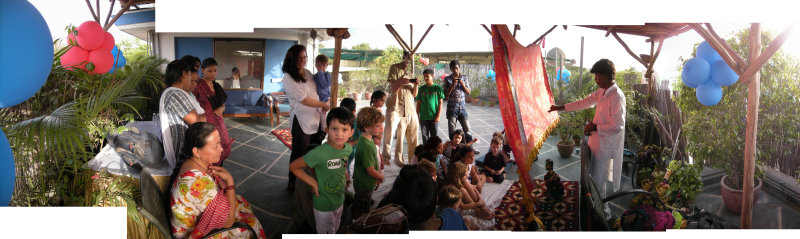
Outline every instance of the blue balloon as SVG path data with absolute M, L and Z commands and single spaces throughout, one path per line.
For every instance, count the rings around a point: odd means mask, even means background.
M 1 128 L 0 130 L 0 206 L 8 206 L 10 202 L 14 189 L 16 176 L 15 163 L 13 158 L 13 154 L 11 150 L 10 144 Z
M 700 85 L 707 81 L 710 77 L 710 65 L 704 58 L 694 57 L 696 58 L 689 59 L 684 65 L 682 74 L 686 76 L 686 81 L 687 81 L 695 85 Z
M 117 67 L 121 67 L 125 65 L 126 65 L 126 59 L 123 52 L 122 52 L 118 49 L 116 45 L 115 45 L 111 52 L 114 60 L 116 64 L 114 65 Z M 119 59 L 118 57 L 119 54 Z
M 718 61 L 722 60 L 721 56 L 705 41 L 698 46 L 696 53 L 696 56 L 705 59 L 710 64 L 712 64 Z
M 53 62 L 54 53 L 53 42 L 48 25 L 38 10 L 26 0 L 2 0 L 0 4 L 0 39 L 0 76 L 0 108 L 10 107 L 25 101 L 39 91 L 48 78 Z
M 716 104 L 721 100 L 722 96 L 722 88 L 713 81 L 707 81 L 697 87 L 696 92 L 696 97 L 700 103 L 706 106 L 712 106 Z
M 690 82 L 686 80 L 685 71 L 682 71 L 681 75 L 681 79 L 683 83 L 684 84 L 689 87 L 692 88 L 697 88 L 698 85 Z
M 718 61 L 712 65 L 711 72 L 711 79 L 719 85 L 724 86 L 728 86 L 732 85 L 737 82 L 739 78 L 738 74 L 729 67 L 725 61 Z

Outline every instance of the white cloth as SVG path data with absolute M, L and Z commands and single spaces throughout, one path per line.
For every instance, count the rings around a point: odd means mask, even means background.
M 232 78 L 232 83 L 231 88 L 241 88 L 240 83 L 240 82 L 239 78 Z
M 290 74 L 285 74 L 282 81 L 291 108 L 289 120 L 292 120 L 297 114 L 301 117 L 296 117 L 304 133 L 310 135 L 318 132 L 321 118 L 321 112 L 316 108 L 307 106 L 301 103 L 305 98 L 310 98 L 315 100 L 319 99 L 316 88 L 316 84 L 310 71 L 304 69 L 306 81 L 305 83 L 295 81 Z
M 172 169 L 177 165 L 177 159 L 175 144 L 169 142 L 174 142 L 174 138 L 172 134 L 172 130 L 170 128 L 170 118 L 167 112 L 167 107 L 166 103 L 168 97 L 164 97 L 173 92 L 173 94 L 182 94 L 188 99 L 190 107 L 198 114 L 203 114 L 204 110 L 199 105 L 195 97 L 191 94 L 182 89 L 174 87 L 167 87 L 162 94 L 159 104 L 159 121 L 161 132 L 162 143 L 165 151 L 165 158 Z M 182 119 L 185 115 L 178 117 Z M 176 145 L 182 145 L 182 142 L 181 142 Z
M 593 123 L 597 124 L 597 132 L 593 132 L 589 137 L 588 142 L 592 155 L 591 170 L 591 174 L 594 180 L 596 180 L 598 188 L 603 197 L 612 194 L 607 188 L 607 182 L 613 182 L 613 191 L 618 191 L 620 187 L 625 128 L 626 106 L 626 98 L 615 83 L 607 89 L 600 88 L 584 99 L 564 105 L 566 111 L 574 111 L 581 110 L 596 106 L 596 112 L 593 119 Z
M 329 212 L 318 211 L 315 207 L 313 210 L 313 212 L 315 219 L 317 234 L 335 234 L 339 226 L 341 217 L 343 210 L 343 206 L 340 206 L 339 208 Z

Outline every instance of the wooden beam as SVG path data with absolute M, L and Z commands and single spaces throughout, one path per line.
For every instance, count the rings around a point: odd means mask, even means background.
M 515 39 L 516 35 L 517 29 L 518 31 L 520 29 L 520 25 L 518 24 L 514 24 L 514 30 L 512 35 Z
M 95 21 L 99 23 L 100 21 L 99 17 L 96 15 L 94 9 L 91 4 L 89 0 L 85 0 L 85 1 L 92 16 Z
M 124 4 L 111 21 L 106 24 L 105 25 L 103 29 L 106 31 L 108 31 L 115 21 L 125 13 L 134 3 L 134 1 L 128 1 L 128 2 Z
M 618 41 L 631 56 L 639 62 L 646 67 L 647 67 L 647 65 L 640 57 L 633 53 L 624 41 L 620 38 L 616 32 L 611 32 L 611 33 Z
M 491 35 L 492 35 L 492 33 L 490 29 L 484 24 L 481 24 L 481 27 L 482 25 L 484 29 Z
M 431 24 L 421 38 L 418 42 L 416 47 L 411 51 L 412 53 L 412 54 L 416 52 L 419 47 L 434 25 L 435 24 Z
M 713 28 L 710 23 L 705 24 L 709 34 L 715 39 L 719 42 L 725 44 L 721 44 L 723 47 L 737 64 L 740 68 L 744 68 L 747 64 L 744 60 L 737 52 L 733 50 L 729 44 L 717 34 Z
M 748 93 L 746 113 L 746 131 L 745 140 L 743 182 L 742 186 L 743 188 L 741 218 L 740 224 L 742 229 L 748 229 L 752 228 L 753 190 L 755 164 L 758 121 L 758 112 L 760 97 L 760 75 L 757 70 L 752 79 L 748 85 Z M 759 23 L 752 23 L 749 38 L 749 45 L 751 64 L 749 68 L 754 66 L 753 62 L 758 59 L 761 51 L 761 27 Z M 762 67 L 758 66 L 759 70 Z
M 115 5 L 116 1 L 114 0 L 112 0 L 111 3 L 111 7 L 109 9 L 108 14 L 105 21 L 103 25 L 107 25 L 109 21 L 112 14 L 111 14 Z
M 416 49 L 414 48 L 413 31 L 413 24 L 409 24 L 410 30 L 410 34 L 409 43 L 410 41 L 409 49 Z
M 538 38 L 531 44 L 537 45 L 535 44 L 537 44 L 547 35 L 555 29 L 558 25 L 553 25 L 553 27 L 552 27 Z
M 96 17 L 97 15 L 96 21 L 99 25 L 100 23 L 100 16 L 101 18 L 100 11 L 100 0 L 96 0 Z
M 707 31 L 698 23 L 691 23 L 692 28 L 705 39 L 708 44 L 714 49 L 729 66 L 732 69 L 740 76 L 743 74 L 743 68 L 747 65 L 738 65 L 733 59 L 733 57 L 728 54 L 724 49 L 725 49 L 721 44 L 728 44 L 725 42 L 719 42 Z
M 606 37 L 608 37 L 613 31 L 614 33 L 614 29 L 617 27 L 615 26 L 610 26 L 607 28 L 607 32 L 605 36 Z
M 759 72 L 762 66 L 766 64 L 769 59 L 774 55 L 785 42 L 793 30 L 795 25 L 792 24 L 775 38 L 765 50 L 755 59 L 751 60 L 749 65 L 739 79 L 743 84 L 747 84 L 753 78 L 753 76 Z
M 395 30 L 392 25 L 388 24 L 386 24 L 386 27 L 389 31 L 395 38 L 401 46 L 402 49 L 410 52 L 411 50 L 405 42 L 399 35 Z
M 331 108 L 335 108 L 337 105 L 338 99 L 338 78 L 340 67 L 341 55 L 342 49 L 342 42 L 343 36 L 347 29 L 345 28 L 342 28 L 334 30 L 335 46 L 334 56 L 333 63 L 331 86 L 331 92 L 330 96 L 331 98 L 329 102 L 331 104 Z

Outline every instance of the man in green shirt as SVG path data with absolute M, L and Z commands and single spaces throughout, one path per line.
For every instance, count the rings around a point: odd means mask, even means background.
M 383 130 L 384 115 L 376 108 L 370 107 L 364 107 L 358 113 L 357 120 L 358 130 L 362 132 L 360 137 L 356 146 L 355 159 L 355 163 L 353 171 L 353 176 L 355 195 L 353 209 L 353 218 L 357 218 L 361 215 L 370 211 L 374 203 L 372 199 L 372 194 L 384 179 L 384 177 L 380 169 L 380 163 L 378 157 L 376 144 L 373 141 L 373 137 L 381 134 Z
M 317 233 L 326 234 L 331 234 L 337 231 L 342 213 L 347 180 L 346 163 L 349 155 L 352 151 L 352 146 L 345 143 L 353 133 L 353 125 L 354 117 L 351 111 L 342 107 L 338 107 L 329 112 L 326 119 L 328 126 L 326 130 L 327 136 L 327 142 L 315 148 L 302 157 L 290 164 L 290 171 L 312 188 L 314 212 Z M 302 169 L 309 166 L 314 169 L 317 180 L 315 180 Z
M 419 117 L 420 125 L 422 133 L 423 145 L 432 136 L 438 136 L 437 132 L 441 109 L 441 106 L 445 97 L 442 87 L 433 83 L 433 69 L 424 69 L 423 74 L 426 84 L 420 87 L 419 87 L 416 99 L 417 105 L 416 110 Z

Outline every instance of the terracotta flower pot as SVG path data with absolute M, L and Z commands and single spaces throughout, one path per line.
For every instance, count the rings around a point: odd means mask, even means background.
M 372 92 L 366 92 L 365 95 L 365 100 L 370 100 L 372 95 Z
M 559 141 L 557 144 L 557 149 L 559 153 L 560 157 L 565 158 L 569 158 L 574 150 L 575 144 L 563 144 L 563 143 Z
M 721 195 L 727 210 L 732 213 L 739 214 L 741 213 L 743 197 L 743 191 L 734 189 L 729 187 L 725 182 L 728 177 L 729 176 L 725 175 L 721 179 Z M 754 208 L 759 198 L 762 185 L 762 180 L 756 177 L 756 185 L 753 189 L 753 206 Z
M 353 100 L 358 101 L 361 99 L 361 94 L 363 93 L 352 93 Z

